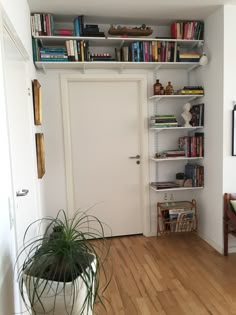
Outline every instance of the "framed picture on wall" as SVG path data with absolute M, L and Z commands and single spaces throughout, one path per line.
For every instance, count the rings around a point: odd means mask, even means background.
M 38 174 L 38 178 L 42 178 L 44 176 L 45 172 L 45 158 L 44 141 L 44 134 L 42 133 L 36 133 L 36 148 L 37 164 Z
M 35 125 L 41 125 L 42 123 L 42 116 L 41 93 L 41 86 L 38 80 L 34 79 L 32 83 L 33 96 L 34 114 L 34 119 Z

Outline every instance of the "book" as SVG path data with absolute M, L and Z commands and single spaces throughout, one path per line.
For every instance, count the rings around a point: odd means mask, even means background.
M 190 110 L 191 115 L 192 113 L 192 119 L 191 117 L 190 124 L 193 126 L 204 126 L 204 103 L 199 104 L 193 105 L 192 106 Z

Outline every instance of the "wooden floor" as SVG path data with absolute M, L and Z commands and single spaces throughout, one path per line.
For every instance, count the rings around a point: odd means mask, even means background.
M 193 234 L 186 234 L 155 238 L 155 237 L 148 238 L 141 236 L 135 236 L 116 238 L 111 239 L 111 251 L 110 256 L 113 266 L 113 273 L 112 280 L 105 294 L 107 299 L 106 306 L 106 312 L 98 303 L 95 307 L 95 314 L 101 315 L 105 314 L 134 315 L 138 314 L 149 315 L 161 314 L 170 315 L 196 315 L 210 314 L 215 315 L 222 314 L 227 315 L 236 314 L 236 255 L 232 254 L 226 257 L 220 255 L 206 243 Z

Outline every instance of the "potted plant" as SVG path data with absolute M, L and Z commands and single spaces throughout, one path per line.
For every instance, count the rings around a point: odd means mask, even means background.
M 104 225 L 95 217 L 87 214 L 87 212 L 76 212 L 72 219 L 69 219 L 65 211 L 60 210 L 55 218 L 47 217 L 33 222 L 27 229 L 24 236 L 24 245 L 18 256 L 18 260 L 22 262 L 18 274 L 20 293 L 27 309 L 33 311 L 33 314 L 64 315 L 88 315 L 93 314 L 93 306 L 95 301 L 99 301 L 104 305 L 102 301 L 102 296 L 110 281 L 109 268 L 104 266 L 109 249 L 107 241 L 104 237 Z M 35 225 L 41 230 L 42 228 L 44 233 L 40 233 L 28 239 L 31 230 L 35 231 Z M 99 277 L 104 272 L 103 281 L 103 287 L 100 286 Z

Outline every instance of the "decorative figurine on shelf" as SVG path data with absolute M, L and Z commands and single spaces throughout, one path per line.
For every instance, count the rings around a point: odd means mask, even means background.
M 184 110 L 182 114 L 181 115 L 183 118 L 185 122 L 184 127 L 192 127 L 189 122 L 191 121 L 192 115 L 190 112 L 191 106 L 191 104 L 190 103 L 186 103 L 183 107 L 183 111 Z
M 174 93 L 174 91 L 173 86 L 172 86 L 170 81 L 169 80 L 167 87 L 166 85 L 165 94 L 168 95 L 173 95 Z

